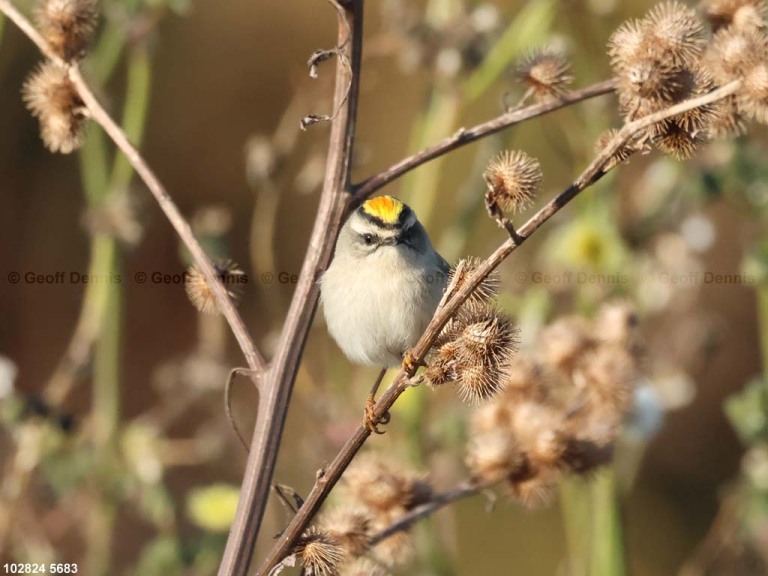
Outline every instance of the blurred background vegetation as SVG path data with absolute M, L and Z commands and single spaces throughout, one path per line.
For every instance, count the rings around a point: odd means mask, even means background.
M 222 398 L 227 369 L 242 362 L 221 318 L 197 315 L 175 278 L 189 263 L 168 223 L 94 125 L 81 152 L 68 156 L 48 154 L 20 97 L 21 84 L 40 57 L 26 38 L 5 22 L 0 47 L 0 403 L 0 556 L 3 561 L 77 562 L 85 574 L 211 574 L 219 563 L 246 456 L 224 417 Z M 626 298 L 638 310 L 647 347 L 647 407 L 618 450 L 616 469 L 622 504 L 625 549 L 629 574 L 765 574 L 768 555 L 768 452 L 765 445 L 768 357 L 768 250 L 765 231 L 768 206 L 768 144 L 764 127 L 747 136 L 706 146 L 691 162 L 680 163 L 656 153 L 632 159 L 562 212 L 502 267 L 502 305 L 519 318 L 524 347 L 557 314 L 590 314 L 607 298 Z M 309 80 L 304 63 L 314 49 L 332 47 L 336 36 L 335 12 L 325 2 L 198 2 L 183 0 L 105 0 L 102 26 L 85 68 L 107 106 L 123 123 L 213 254 L 239 261 L 250 279 L 239 308 L 252 332 L 269 352 L 289 303 L 317 205 L 328 125 L 298 130 L 302 115 L 329 112 L 333 63 L 322 65 L 319 80 Z M 502 100 L 523 95 L 510 72 L 529 46 L 554 45 L 569 53 L 578 87 L 609 77 L 606 40 L 622 21 L 645 13 L 655 3 L 606 0 L 473 1 L 368 1 L 355 179 L 366 177 L 413 151 L 502 112 Z M 482 170 L 500 148 L 522 149 L 541 160 L 546 180 L 540 204 L 565 187 L 590 160 L 597 135 L 620 122 L 610 95 L 553 113 L 472 145 L 415 171 L 386 190 L 412 205 L 446 259 L 488 254 L 504 237 L 484 213 Z M 534 511 L 500 500 L 491 514 L 480 496 L 442 511 L 418 530 L 419 555 L 403 573 L 472 574 L 499 571 L 531 575 L 563 573 L 568 549 L 574 555 L 558 502 Z M 317 319 L 305 350 L 275 480 L 307 494 L 317 468 L 333 456 L 357 423 L 373 372 L 348 365 Z M 468 408 L 451 393 L 417 389 L 400 400 L 387 433 L 370 444 L 429 470 L 437 488 L 449 488 L 466 475 L 462 461 Z M 251 430 L 257 395 L 243 382 L 234 392 L 235 416 L 242 430 Z M 257 553 L 285 526 L 286 513 L 276 502 L 269 510 Z M 114 279 L 87 284 L 73 280 L 72 273 Z M 34 278 L 64 272 L 63 281 Z

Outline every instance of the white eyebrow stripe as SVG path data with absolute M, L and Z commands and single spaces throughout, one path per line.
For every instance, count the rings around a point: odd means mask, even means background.
M 350 226 L 353 231 L 358 234 L 361 235 L 368 233 L 377 233 L 378 229 L 371 223 L 362 219 L 356 218 L 350 222 Z

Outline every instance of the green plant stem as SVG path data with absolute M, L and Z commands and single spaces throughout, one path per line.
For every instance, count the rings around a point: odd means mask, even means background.
M 118 62 L 123 53 L 127 36 L 124 23 L 109 22 L 102 32 L 94 49 L 91 54 L 98 56 L 91 59 L 90 64 L 91 76 L 97 85 L 104 85 L 112 75 Z
M 599 471 L 590 482 L 590 490 L 592 513 L 591 552 L 590 557 L 590 576 L 624 576 L 626 572 L 625 567 L 621 515 L 621 511 L 615 472 L 611 466 Z
M 541 39 L 549 30 L 556 15 L 558 3 L 553 0 L 530 0 L 515 14 L 506 30 L 483 61 L 482 65 L 464 82 L 463 93 L 467 101 L 471 102 L 483 95 L 508 68 L 511 61 L 516 58 L 527 48 L 541 44 Z
M 576 477 L 566 477 L 561 480 L 559 487 L 560 495 L 560 504 L 566 540 L 567 554 L 567 576 L 586 576 L 588 572 L 588 565 L 590 525 L 590 501 L 589 486 L 583 479 Z
M 127 68 L 127 88 L 125 105 L 123 111 L 122 126 L 127 136 L 137 147 L 141 147 L 147 117 L 152 78 L 149 51 L 145 45 L 141 44 L 133 48 L 128 55 Z M 134 171 L 124 154 L 116 154 L 111 175 L 111 190 L 119 191 L 129 186 Z
M 94 441 L 100 453 L 98 461 L 107 471 L 117 443 L 120 418 L 120 398 L 121 342 L 123 311 L 123 293 L 119 282 L 103 281 L 93 285 L 100 289 L 86 295 L 84 310 L 90 309 L 88 297 L 95 297 L 100 305 L 96 308 L 101 314 L 94 354 L 92 420 Z M 91 132 L 90 144 L 81 154 L 84 186 L 92 209 L 96 209 L 113 194 L 125 193 L 133 174 L 133 168 L 123 155 L 117 154 L 109 173 L 105 139 L 102 131 Z M 139 145 L 144 129 L 151 83 L 150 64 L 146 46 L 137 46 L 128 55 L 126 99 L 123 114 L 123 128 L 130 139 Z M 117 512 L 117 502 L 107 494 L 100 494 L 89 515 L 87 564 L 90 575 L 110 574 L 115 519 Z M 95 234 L 92 238 L 92 268 L 96 268 L 97 278 L 114 278 L 121 274 L 122 268 L 118 242 L 113 236 Z
M 763 281 L 757 288 L 758 325 L 760 342 L 762 367 L 763 367 L 763 385 L 768 388 L 768 282 Z M 763 409 L 768 414 L 768 391 L 763 394 L 764 404 Z
M 429 98 L 429 102 L 421 120 L 417 125 L 412 139 L 411 150 L 423 150 L 430 144 L 454 129 L 458 120 L 460 111 L 460 100 L 455 91 L 440 87 L 436 87 L 432 92 Z M 446 158 L 445 156 L 436 159 L 419 170 L 407 175 L 404 182 L 404 188 L 408 202 L 427 230 L 431 228 L 438 205 L 437 196 L 440 190 L 439 186 Z

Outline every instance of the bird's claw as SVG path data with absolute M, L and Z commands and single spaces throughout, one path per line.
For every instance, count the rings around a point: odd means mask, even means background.
M 403 358 L 402 365 L 406 372 L 412 374 L 417 370 L 418 366 L 414 357 L 411 351 L 408 350 L 404 353 Z
M 364 427 L 371 432 L 377 434 L 383 434 L 386 432 L 378 428 L 379 425 L 384 425 L 388 424 L 390 420 L 390 416 L 388 412 L 378 418 L 375 416 L 375 398 L 372 396 L 367 399 L 364 411 Z

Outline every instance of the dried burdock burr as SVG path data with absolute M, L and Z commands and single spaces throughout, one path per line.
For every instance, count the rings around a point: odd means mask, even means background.
M 344 557 L 343 551 L 333 536 L 327 531 L 311 528 L 299 540 L 293 551 L 308 575 L 319 576 L 335 576 Z
M 47 148 L 53 152 L 70 153 L 80 147 L 83 141 L 86 115 L 85 109 L 76 88 L 70 79 L 67 70 L 51 61 L 40 65 L 24 84 L 23 91 L 23 98 L 27 107 L 40 123 L 41 137 Z
M 691 67 L 695 66 L 704 49 L 705 41 L 704 26 L 694 10 L 677 1 L 669 1 L 655 6 L 643 21 L 648 31 L 649 49 L 654 56 L 658 56 L 659 60 L 670 59 L 674 66 L 683 67 Z
M 431 491 L 426 476 L 404 468 L 401 464 L 389 461 L 377 454 L 366 454 L 358 457 L 342 476 L 346 493 L 351 499 L 369 512 L 375 519 L 377 515 L 389 515 L 407 510 L 429 499 Z
M 742 29 L 727 26 L 716 33 L 710 46 L 702 60 L 702 69 L 717 84 L 723 85 L 735 80 L 742 80 L 742 86 L 731 101 L 733 106 L 729 114 L 764 123 L 768 122 L 768 34 L 765 29 Z M 732 118 L 724 120 L 725 124 L 738 125 L 738 119 Z
M 188 269 L 185 282 L 185 288 L 190 301 L 198 311 L 205 313 L 216 313 L 220 311 L 212 289 L 202 272 L 195 265 Z M 222 284 L 227 294 L 233 301 L 237 302 L 244 289 L 247 279 L 244 273 L 235 262 L 228 260 L 221 263 L 212 263 L 217 277 Z
M 664 109 L 670 105 L 700 94 L 706 88 L 698 72 L 698 64 L 705 47 L 704 27 L 694 11 L 678 2 L 667 2 L 657 6 L 643 19 L 630 21 L 622 25 L 611 37 L 608 45 L 611 62 L 617 82 L 620 111 L 626 120 L 633 120 Z M 691 112 L 679 119 L 672 119 L 660 127 L 653 127 L 645 134 L 646 138 L 662 138 L 661 148 L 681 156 L 688 156 L 695 145 L 703 137 L 699 133 L 703 127 L 705 116 L 702 112 Z M 615 164 L 625 156 L 627 151 L 623 151 L 610 161 Z
M 448 285 L 455 286 L 455 290 L 459 290 L 466 284 L 468 279 L 472 276 L 483 262 L 482 258 L 474 257 L 468 257 L 460 260 L 458 264 L 451 270 Z M 486 276 L 468 298 L 468 302 L 488 302 L 497 296 L 499 289 L 500 281 L 499 272 L 495 270 Z
M 458 394 L 464 401 L 475 404 L 496 395 L 505 386 L 505 369 L 517 348 L 519 332 L 511 318 L 493 306 L 480 301 L 469 301 L 459 311 L 443 331 L 428 361 L 424 375 L 428 385 L 435 387 L 451 382 L 458 382 Z
M 640 339 L 639 330 L 639 319 L 637 313 L 632 305 L 626 301 L 619 300 L 609 302 L 601 306 L 594 321 L 594 331 L 597 339 L 600 343 L 617 345 L 629 350 L 633 350 L 637 348 Z
M 465 462 L 475 480 L 484 483 L 497 481 L 509 475 L 513 469 L 520 465 L 522 457 L 517 449 L 515 439 L 509 430 L 502 428 L 498 428 L 487 432 L 471 436 L 468 444 Z
M 504 213 L 515 213 L 521 211 L 532 203 L 539 188 L 543 177 L 540 164 L 537 159 L 531 157 L 522 151 L 503 151 L 490 162 L 483 176 L 487 185 L 486 204 L 493 217 L 499 215 L 498 210 Z
M 515 402 L 525 399 L 530 399 L 541 401 L 546 400 L 546 388 L 544 384 L 544 370 L 540 363 L 527 355 L 515 355 L 508 361 L 504 376 L 505 383 L 504 394 L 509 400 Z
M 615 415 L 618 420 L 628 409 L 632 400 L 633 387 L 636 376 L 636 368 L 634 359 L 623 347 L 612 345 L 602 345 L 591 351 L 582 358 L 574 374 L 574 382 L 587 392 L 587 397 L 593 409 L 599 413 L 609 415 Z
M 686 160 L 693 156 L 697 149 L 698 145 L 705 141 L 704 133 L 693 133 L 686 130 L 676 122 L 670 120 L 658 124 L 654 128 L 654 136 L 653 143 L 662 152 L 670 155 L 679 160 Z
M 515 407 L 512 413 L 511 428 L 519 449 L 527 458 L 536 469 L 555 466 L 565 451 L 567 437 L 565 433 L 565 412 L 562 407 L 534 402 L 525 402 Z
M 369 547 L 372 530 L 372 517 L 365 509 L 352 506 L 346 506 L 329 511 L 321 516 L 320 525 L 325 532 L 330 534 L 348 556 L 355 558 L 365 554 Z
M 465 401 L 475 404 L 494 396 L 502 389 L 505 383 L 504 372 L 517 347 L 519 332 L 511 318 L 496 308 L 485 304 L 473 304 L 462 310 L 456 320 L 456 339 L 452 342 L 456 347 L 455 373 L 459 388 L 459 395 Z
M 588 324 L 580 317 L 565 317 L 557 320 L 544 329 L 540 337 L 540 349 L 545 362 L 560 371 L 567 373 L 571 372 L 582 355 L 592 346 L 593 341 Z
M 553 48 L 545 47 L 530 51 L 519 63 L 516 69 L 516 77 L 527 86 L 530 93 L 539 99 L 543 99 L 562 94 L 564 90 L 573 80 L 570 64 L 562 53 Z
M 704 0 L 699 7 L 716 32 L 723 28 L 731 26 L 741 29 L 758 28 L 765 28 L 765 16 L 768 12 L 768 4 L 763 0 Z
M 558 477 L 558 472 L 552 469 L 548 470 L 537 470 L 527 463 L 511 473 L 507 478 L 506 485 L 509 496 L 530 509 L 547 503 L 551 500 Z
M 625 143 L 612 155 L 605 168 L 607 172 L 619 164 L 627 161 L 634 151 L 633 148 Z M 619 130 L 615 129 L 610 129 L 603 132 L 598 138 L 594 147 L 596 153 L 599 153 L 605 149 L 619 133 Z
M 58 56 L 68 62 L 83 57 L 85 53 L 97 24 L 98 9 L 96 0 L 43 0 L 36 9 L 35 14 L 37 27 L 43 37 Z

